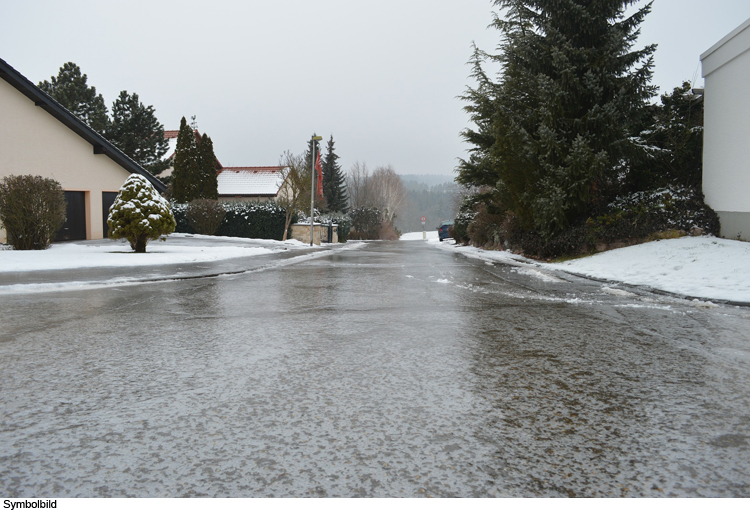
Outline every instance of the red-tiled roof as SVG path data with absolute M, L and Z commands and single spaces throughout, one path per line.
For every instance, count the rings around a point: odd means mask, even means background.
M 164 132 L 164 135 L 165 139 L 177 138 L 178 134 L 179 134 L 179 130 L 169 130 Z

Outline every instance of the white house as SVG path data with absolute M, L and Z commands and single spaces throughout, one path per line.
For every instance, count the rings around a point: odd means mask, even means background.
M 167 188 L 137 163 L 131 159 L 0 58 L 0 178 L 10 175 L 36 175 L 57 180 L 65 192 L 68 218 L 59 235 L 58 240 L 85 239 L 99 239 L 106 236 L 106 220 L 109 209 L 122 185 L 131 173 L 143 174 L 161 192 Z M 0 229 L 0 243 L 6 240 L 5 231 Z
M 750 240 L 750 19 L 741 25 L 701 55 L 702 73 L 705 80 L 704 100 L 705 104 L 703 176 L 703 187 L 706 203 L 718 213 L 721 221 L 721 233 L 722 237 Z

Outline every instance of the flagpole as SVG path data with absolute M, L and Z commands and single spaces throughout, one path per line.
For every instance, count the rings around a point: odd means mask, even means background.
M 310 221 L 310 246 L 313 247 L 314 231 L 314 210 L 315 184 L 315 170 L 316 166 L 315 145 L 317 140 L 322 140 L 322 137 L 314 135 L 312 137 L 311 181 L 311 198 Z

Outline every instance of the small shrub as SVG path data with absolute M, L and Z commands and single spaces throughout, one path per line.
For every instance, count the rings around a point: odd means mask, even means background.
M 0 185 L 0 220 L 6 231 L 8 244 L 17 250 L 32 250 L 47 249 L 66 219 L 66 204 L 63 190 L 59 182 L 52 179 L 29 175 L 12 175 L 4 178 Z
M 131 174 L 121 188 L 115 201 L 111 207 L 107 223 L 109 228 L 109 238 L 114 239 L 126 238 L 135 252 L 145 254 L 148 241 L 157 239 L 161 236 L 171 234 L 175 229 L 176 223 L 167 201 L 163 199 L 147 179 L 139 174 Z
M 383 240 L 387 240 L 391 241 L 399 239 L 401 234 L 393 225 L 390 221 L 383 221 L 378 228 L 377 233 L 377 239 Z
M 221 203 L 216 200 L 206 199 L 197 199 L 190 202 L 187 207 L 186 212 L 187 219 L 190 225 L 196 233 L 206 235 L 215 235 L 226 215 L 226 211 Z
M 506 215 L 497 213 L 484 203 L 477 203 L 474 217 L 467 227 L 466 232 L 471 241 L 475 246 L 491 248 L 500 247 L 505 240 L 506 235 L 503 228 L 503 224 Z

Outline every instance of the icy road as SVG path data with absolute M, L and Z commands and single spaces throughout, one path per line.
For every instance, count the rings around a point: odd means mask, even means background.
M 293 264 L 268 264 L 251 272 L 209 278 L 0 296 L 0 494 L 6 497 L 79 496 L 409 496 L 705 496 L 750 497 L 750 309 L 687 301 L 550 272 L 478 261 L 419 242 L 401 241 L 321 253 Z

